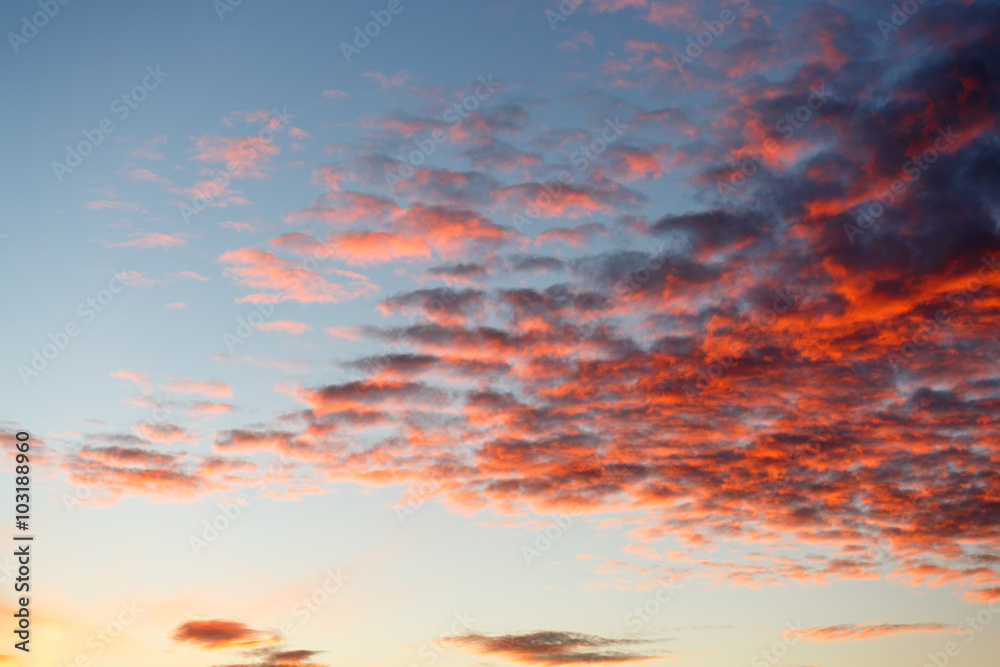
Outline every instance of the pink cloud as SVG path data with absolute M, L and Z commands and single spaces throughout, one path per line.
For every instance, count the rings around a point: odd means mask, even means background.
M 168 178 L 162 177 L 147 169 L 133 169 L 125 172 L 125 176 L 128 180 L 138 182 L 149 182 L 164 186 L 172 186 L 172 183 Z
M 239 233 L 252 233 L 257 231 L 251 222 L 243 222 L 225 221 L 219 223 L 219 226 L 225 228 L 230 229 Z
M 166 135 L 160 134 L 155 137 L 151 140 L 142 144 L 137 148 L 132 150 L 129 154 L 135 157 L 139 157 L 154 160 L 164 159 L 163 155 L 153 148 L 155 146 L 165 144 L 167 140 Z
M 593 12 L 617 12 L 627 8 L 642 8 L 648 5 L 649 0 L 591 0 L 591 7 Z
M 379 84 L 380 88 L 384 91 L 394 87 L 401 87 L 410 85 L 414 78 L 412 74 L 406 70 L 399 70 L 395 75 L 387 76 L 377 71 L 369 71 L 362 74 L 366 77 L 372 78 Z
M 162 423 L 140 422 L 134 426 L 135 433 L 141 437 L 152 442 L 164 444 L 194 442 L 195 437 L 179 426 L 168 423 Z
M 390 261 L 403 258 L 417 258 L 430 259 L 432 250 L 422 238 L 380 231 L 351 233 L 331 238 L 326 247 L 332 255 L 353 265 L 371 264 Z
M 123 271 L 118 274 L 119 277 L 126 285 L 138 287 L 150 287 L 163 284 L 165 281 L 144 277 L 139 272 L 129 270 L 127 271 Z
M 259 329 L 266 331 L 279 332 L 291 335 L 300 335 L 305 332 L 312 330 L 312 327 L 303 322 L 284 320 L 279 320 L 272 322 L 267 322 L 260 325 Z
M 340 338 L 355 341 L 361 340 L 361 331 L 358 327 L 338 326 L 326 327 L 325 331 L 328 335 L 334 338 Z
M 181 280 L 187 279 L 200 281 L 201 282 L 205 282 L 210 279 L 197 273 L 192 271 L 188 271 L 184 270 L 171 275 L 175 278 Z
M 378 288 L 365 277 L 355 273 L 329 268 L 325 272 L 343 276 L 349 280 L 344 284 L 331 283 L 316 271 L 304 268 L 303 263 L 282 259 L 272 253 L 252 248 L 243 248 L 238 250 L 226 252 L 218 260 L 229 265 L 224 272 L 235 279 L 237 283 L 253 288 L 267 290 L 273 293 L 258 292 L 245 297 L 239 301 L 258 302 L 270 301 L 275 298 L 286 299 L 303 303 L 337 303 L 373 293 Z
M 271 158 L 281 152 L 274 144 L 253 136 L 233 138 L 214 135 L 206 135 L 195 139 L 196 160 L 212 164 L 222 163 L 224 169 L 237 177 L 262 178 L 266 176 L 267 165 Z
M 103 200 L 82 203 L 82 207 L 92 210 L 103 210 L 107 209 L 114 210 L 122 210 L 132 212 L 137 212 L 140 208 L 140 204 L 133 202 L 128 202 Z
M 124 370 L 109 374 L 109 376 L 112 377 L 126 380 L 144 389 L 149 389 L 151 386 L 150 375 L 147 373 Z
M 168 392 L 184 394 L 198 394 L 214 398 L 230 398 L 232 395 L 232 387 L 228 384 L 221 381 L 214 380 L 203 382 L 191 380 L 184 379 L 176 380 L 160 388 Z
M 180 233 L 173 235 L 155 233 L 138 233 L 130 235 L 133 240 L 115 244 L 110 244 L 106 247 L 115 248 L 134 248 L 141 249 L 181 247 L 187 244 L 186 234 Z

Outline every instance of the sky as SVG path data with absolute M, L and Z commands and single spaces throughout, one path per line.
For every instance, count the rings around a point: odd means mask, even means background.
M 15 537 L 16 441 L 27 432 L 30 444 L 30 652 L 7 627 L 0 665 L 59 667 L 478 667 L 641 664 L 716 667 L 994 667 L 1000 644 L 1000 343 L 1000 4 L 974 1 L 580 0 L 382 0 L 350 2 L 10 0 L 0 10 L 4 122 L 0 235 L 0 418 L 8 536 Z M 3 616 L 20 610 L 14 546 L 0 560 Z

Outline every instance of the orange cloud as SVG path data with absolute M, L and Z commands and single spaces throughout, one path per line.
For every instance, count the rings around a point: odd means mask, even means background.
M 191 644 L 200 648 L 207 649 L 252 648 L 270 645 L 277 640 L 276 636 L 262 631 L 252 629 L 240 622 L 223 620 L 205 620 L 203 621 L 189 621 L 182 624 L 173 632 L 172 639 L 179 643 Z
M 795 634 L 809 641 L 829 642 L 856 641 L 874 639 L 901 634 L 918 633 L 929 634 L 956 631 L 956 626 L 933 623 L 921 623 L 917 624 L 849 624 L 816 628 L 809 628 L 795 631 Z

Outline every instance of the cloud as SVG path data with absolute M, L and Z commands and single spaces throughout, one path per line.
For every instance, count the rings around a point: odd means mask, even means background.
M 173 381 L 166 385 L 159 387 L 165 391 L 183 394 L 199 394 L 213 398 L 230 398 L 232 395 L 232 386 L 222 381 L 214 380 L 204 382 L 185 379 L 179 379 Z
M 267 174 L 271 158 L 280 153 L 280 149 L 271 142 L 255 136 L 245 137 L 226 137 L 210 134 L 195 138 L 195 160 L 211 164 L 220 164 L 221 168 L 239 178 L 264 178 Z
M 253 222 L 242 221 L 244 222 L 224 221 L 219 223 L 219 226 L 225 228 L 230 229 L 239 233 L 253 233 L 259 230 Z
M 186 443 L 195 441 L 194 436 L 181 427 L 177 425 L 169 423 L 158 423 L 140 422 L 133 427 L 137 435 L 152 442 L 163 443 Z
M 323 653 L 325 651 L 299 650 L 262 649 L 255 651 L 247 652 L 252 662 L 228 665 L 217 667 L 326 667 L 320 663 L 308 662 L 313 656 Z
M 187 244 L 186 234 L 178 233 L 173 235 L 150 232 L 152 233 L 137 233 L 131 235 L 132 240 L 114 244 L 106 244 L 108 248 L 134 248 L 141 249 L 182 247 Z
M 81 207 L 92 210 L 116 210 L 132 212 L 137 212 L 141 209 L 140 204 L 133 202 L 129 202 L 106 200 L 98 200 L 83 203 Z
M 265 331 L 271 331 L 284 333 L 297 336 L 313 329 L 311 326 L 303 322 L 284 320 L 262 323 L 258 328 Z
M 443 640 L 444 644 L 460 647 L 482 655 L 493 655 L 524 664 L 552 666 L 578 664 L 616 664 L 649 660 L 663 657 L 658 653 L 634 652 L 628 648 L 645 642 L 641 640 L 611 639 L 587 634 L 568 632 L 540 631 L 531 633 L 491 636 L 472 634 L 453 637 Z
M 114 502 L 126 497 L 142 497 L 161 502 L 192 501 L 206 491 L 221 490 L 222 486 L 211 480 L 203 478 L 185 471 L 182 457 L 125 445 L 99 446 L 85 446 L 64 457 L 61 464 L 71 484 L 85 486 L 98 491 L 93 502 Z M 93 439 L 114 443 L 126 443 L 145 444 L 142 440 L 131 434 L 108 434 Z
M 203 649 L 249 648 L 264 646 L 273 643 L 276 639 L 275 635 L 249 628 L 245 623 L 227 620 L 195 620 L 186 622 L 177 627 L 172 636 L 174 642 L 190 644 Z
M 918 633 L 929 634 L 956 631 L 956 626 L 933 623 L 899 624 L 850 624 L 804 629 L 795 632 L 807 641 L 829 642 L 856 641 L 874 639 L 902 634 Z
M 417 258 L 430 259 L 431 250 L 426 241 L 419 237 L 410 237 L 399 234 L 375 231 L 351 233 L 329 238 L 327 248 L 330 255 L 353 265 L 389 262 L 404 258 Z
M 621 118 L 629 134 L 579 169 L 569 155 L 594 139 L 593 127 L 534 113 L 551 99 L 493 100 L 454 128 L 423 107 L 364 117 L 313 178 L 319 197 L 285 216 L 282 235 L 222 254 L 224 271 L 252 303 L 279 298 L 306 305 L 301 322 L 360 345 L 335 344 L 337 377 L 308 376 L 309 362 L 250 355 L 218 358 L 294 374 L 279 390 L 300 403 L 295 411 L 228 426 L 214 441 L 216 451 L 279 453 L 292 465 L 306 462 L 331 492 L 345 481 L 373 485 L 438 483 L 437 501 L 456 511 L 515 515 L 573 510 L 626 534 L 622 559 L 593 559 L 594 586 L 634 587 L 675 572 L 716 585 L 749 587 L 884 578 L 908 586 L 945 586 L 971 602 L 991 599 L 1000 581 L 1000 530 L 989 511 L 995 504 L 997 439 L 988 417 L 1000 411 L 995 324 L 1000 313 L 998 198 L 998 8 L 980 3 L 947 3 L 912 17 L 889 59 L 871 45 L 871 17 L 842 6 L 802 5 L 780 25 L 756 6 L 746 10 L 686 73 L 677 70 L 669 43 L 655 31 L 641 40 L 602 43 L 603 62 L 591 75 L 614 92 L 581 92 L 576 118 Z M 76 462 L 74 473 L 101 476 L 138 495 L 163 492 L 141 484 L 157 478 L 174 494 L 200 492 L 226 482 L 183 460 L 135 475 L 108 457 Z M 392 292 L 377 305 L 378 327 L 350 314 L 351 328 L 330 327 L 314 306 L 370 297 L 379 290 L 367 277 L 345 269 L 376 264 Z M 592 10 L 687 30 L 689 4 L 602 0 Z M 384 171 L 437 128 L 448 133 L 447 153 L 390 188 Z M 934 626 L 875 624 L 814 629 L 814 641 L 932 631 Z M 643 101 L 663 89 L 681 93 L 668 105 Z M 943 132 L 955 138 L 948 148 L 922 158 Z M 529 231 L 546 254 L 525 254 Z M 807 103 L 823 85 L 828 94 L 817 109 Z M 139 447 L 149 444 L 120 441 L 89 445 Z
M 338 100 L 346 99 L 349 95 L 347 93 L 336 89 L 330 89 L 322 92 L 322 96 L 327 99 Z
M 322 269 L 326 273 L 333 273 L 348 279 L 343 283 L 330 283 L 317 271 L 307 269 L 303 263 L 281 258 L 272 253 L 252 248 L 244 248 L 234 251 L 229 251 L 220 256 L 219 261 L 228 265 L 223 272 L 235 279 L 237 283 L 257 289 L 266 290 L 270 292 L 255 292 L 239 300 L 257 303 L 276 299 L 296 301 L 302 303 L 338 303 L 370 294 L 377 291 L 377 287 L 366 278 L 358 274 L 331 268 Z
M 432 278 L 440 278 L 458 283 L 469 284 L 485 278 L 489 275 L 490 271 L 485 265 L 478 263 L 459 263 L 457 264 L 448 264 L 440 265 L 427 269 L 424 273 L 425 276 Z
M 989 603 L 1000 600 L 1000 586 L 988 588 L 966 591 L 965 598 L 971 602 L 982 603 Z
M 576 247 L 582 247 L 596 235 L 607 236 L 608 232 L 605 226 L 598 223 L 588 223 L 571 227 L 559 227 L 551 229 L 539 235 L 535 240 L 535 245 L 552 242 L 561 242 Z
M 222 414 L 227 414 L 234 411 L 234 407 L 228 404 L 210 401 L 194 401 L 187 404 L 185 408 L 190 416 L 194 418 L 210 418 Z
M 137 148 L 129 152 L 131 156 L 154 160 L 164 159 L 164 157 L 155 147 L 166 143 L 167 139 L 166 135 L 160 134 L 155 137 L 151 140 L 143 143 Z
M 360 340 L 363 334 L 362 330 L 357 327 L 335 326 L 325 328 L 325 332 L 332 338 L 340 338 L 355 341 Z
M 406 70 L 401 70 L 390 76 L 377 71 L 370 71 L 364 72 L 363 76 L 374 79 L 383 91 L 393 88 L 412 86 L 414 79 L 413 74 Z
M 179 280 L 183 280 L 187 279 L 194 280 L 201 282 L 206 282 L 210 279 L 208 277 L 202 276 L 195 272 L 189 271 L 182 271 L 172 274 L 172 278 Z
M 286 431 L 271 431 L 263 432 L 238 429 L 219 433 L 216 442 L 216 447 L 219 451 L 234 450 L 253 450 L 257 449 L 286 450 L 293 444 L 294 434 Z
M 169 179 L 160 176 L 147 169 L 140 169 L 130 169 L 125 172 L 125 176 L 128 180 L 136 182 L 148 182 L 167 187 L 171 187 L 172 183 Z
M 147 391 L 152 385 L 149 374 L 141 372 L 122 370 L 110 374 L 109 376 L 112 377 L 126 380 Z
M 145 466 L 169 466 L 176 462 L 177 456 L 144 449 L 113 446 L 99 448 L 85 447 L 77 452 L 77 456 L 82 459 L 90 460 L 114 466 L 140 467 Z

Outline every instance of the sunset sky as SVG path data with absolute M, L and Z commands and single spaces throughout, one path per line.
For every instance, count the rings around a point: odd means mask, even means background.
M 19 430 L 32 434 L 32 652 L 13 648 L 13 547 L 0 557 L 4 625 L 0 665 L 59 667 L 479 667 L 640 664 L 709 667 L 995 667 L 1000 649 L 1000 3 L 965 1 L 582 0 L 136 1 L 11 0 L 2 5 L 4 102 L 0 434 L 9 453 Z M 8 539 L 14 532 L 13 455 L 2 469 Z

